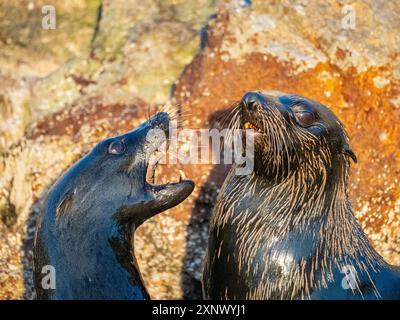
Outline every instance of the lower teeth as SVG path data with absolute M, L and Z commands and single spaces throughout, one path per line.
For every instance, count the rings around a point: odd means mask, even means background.
M 156 169 L 158 164 L 165 154 L 163 151 L 157 150 L 152 155 L 149 160 L 148 168 L 149 168 L 147 180 L 148 181 L 154 185 L 156 184 L 156 173 L 155 175 Z M 179 172 L 178 181 L 181 182 L 186 179 L 186 177 L 185 173 L 181 170 L 179 170 Z
M 183 171 L 181 170 L 179 170 L 179 182 L 181 182 L 181 181 L 186 179 L 186 177 Z

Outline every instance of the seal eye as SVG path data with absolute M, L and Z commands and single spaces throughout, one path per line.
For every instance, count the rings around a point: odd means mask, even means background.
M 298 111 L 300 112 L 295 112 L 296 118 L 299 124 L 305 127 L 311 126 L 314 122 L 315 121 L 315 117 L 313 113 L 306 111 Z
M 108 148 L 108 152 L 111 154 L 115 154 L 116 155 L 121 154 L 126 151 L 126 146 L 124 142 L 120 140 L 119 140 L 111 143 Z

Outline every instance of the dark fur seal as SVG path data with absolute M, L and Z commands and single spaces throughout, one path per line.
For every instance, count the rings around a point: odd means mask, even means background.
M 193 182 L 188 180 L 162 185 L 155 185 L 146 181 L 146 169 L 150 166 L 149 161 L 168 135 L 169 117 L 167 113 L 159 113 L 136 129 L 126 134 L 100 142 L 89 154 L 79 161 L 58 180 L 49 192 L 43 211 L 39 219 L 35 240 L 34 257 L 34 282 L 38 299 L 148 299 L 149 296 L 143 284 L 131 242 L 132 235 L 135 229 L 152 216 L 178 204 L 188 197 L 194 188 Z M 55 268 L 55 289 L 43 288 L 43 270 L 49 265 Z M 149 134 L 151 129 L 160 129 L 154 134 Z
M 372 247 L 353 214 L 346 190 L 350 158 L 357 161 L 348 144 L 348 139 L 343 126 L 336 116 L 326 107 L 319 103 L 300 96 L 274 92 L 249 92 L 244 96 L 236 109 L 233 127 L 254 128 L 255 170 L 250 176 L 236 176 L 234 166 L 225 181 L 215 207 L 211 223 L 209 242 L 203 277 L 204 296 L 208 299 L 400 299 L 400 272 L 395 267 L 388 265 Z

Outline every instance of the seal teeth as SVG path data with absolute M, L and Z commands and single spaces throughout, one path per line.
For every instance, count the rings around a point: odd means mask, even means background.
M 168 149 L 168 144 L 165 140 L 161 145 L 156 148 L 155 149 L 150 155 L 148 159 L 147 164 L 146 181 L 155 185 L 156 183 L 156 169 L 161 160 L 165 157 L 166 157 L 166 149 Z
M 247 129 L 254 129 L 256 131 L 261 133 L 262 132 L 258 127 L 253 124 L 249 122 L 247 122 L 244 124 L 244 128 Z
M 185 173 L 181 170 L 179 170 L 179 182 L 181 182 L 181 181 L 186 179 Z

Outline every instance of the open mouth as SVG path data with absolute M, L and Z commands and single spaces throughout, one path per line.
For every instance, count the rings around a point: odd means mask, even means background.
M 168 139 L 167 139 L 160 145 L 151 153 L 147 163 L 146 178 L 146 182 L 153 185 L 156 185 L 156 181 L 157 169 L 158 168 L 160 163 L 166 163 L 168 150 L 169 150 L 169 146 Z M 177 182 L 181 182 L 186 179 L 186 177 L 183 171 L 179 169 L 178 173 Z
M 246 121 L 243 126 L 245 130 L 246 129 L 253 129 L 255 132 L 260 133 L 262 134 L 263 132 L 261 129 L 254 124 L 250 122 Z
M 124 209 L 117 213 L 117 219 L 120 221 L 129 221 L 135 215 L 135 226 L 138 226 L 147 219 L 155 215 L 178 205 L 186 199 L 192 192 L 194 188 L 194 182 L 185 178 L 181 170 L 177 182 L 168 182 L 161 184 L 156 184 L 157 173 L 157 169 L 161 163 L 167 163 L 167 154 L 169 143 L 169 128 L 170 118 L 168 114 L 164 112 L 160 112 L 141 125 L 140 138 L 145 138 L 142 142 L 144 145 L 144 162 L 140 163 L 141 168 L 145 167 L 146 170 L 144 180 L 142 198 L 132 197 L 133 202 L 128 209 Z M 167 175 L 164 173 L 159 177 L 165 179 Z
M 168 160 L 169 138 L 169 127 L 170 121 L 169 116 L 165 113 L 160 113 L 154 116 L 153 121 L 152 129 L 158 129 L 153 131 L 151 137 L 147 142 L 146 169 L 146 183 L 150 188 L 152 190 L 155 197 L 153 205 L 156 211 L 168 209 L 182 202 L 193 191 L 194 183 L 190 180 L 186 179 L 185 175 L 182 170 L 178 171 L 177 178 L 172 181 L 165 181 L 165 179 L 171 177 L 170 170 L 174 170 L 173 168 L 169 168 L 168 172 L 162 172 L 162 174 L 158 174 L 157 170 L 160 166 L 160 164 L 167 164 Z M 163 184 L 158 184 L 157 180 L 163 180 Z
M 155 182 L 156 169 L 161 160 L 165 158 L 166 157 L 167 145 L 167 141 L 165 141 L 151 153 L 147 163 L 146 178 L 147 183 L 153 184 L 154 186 Z

